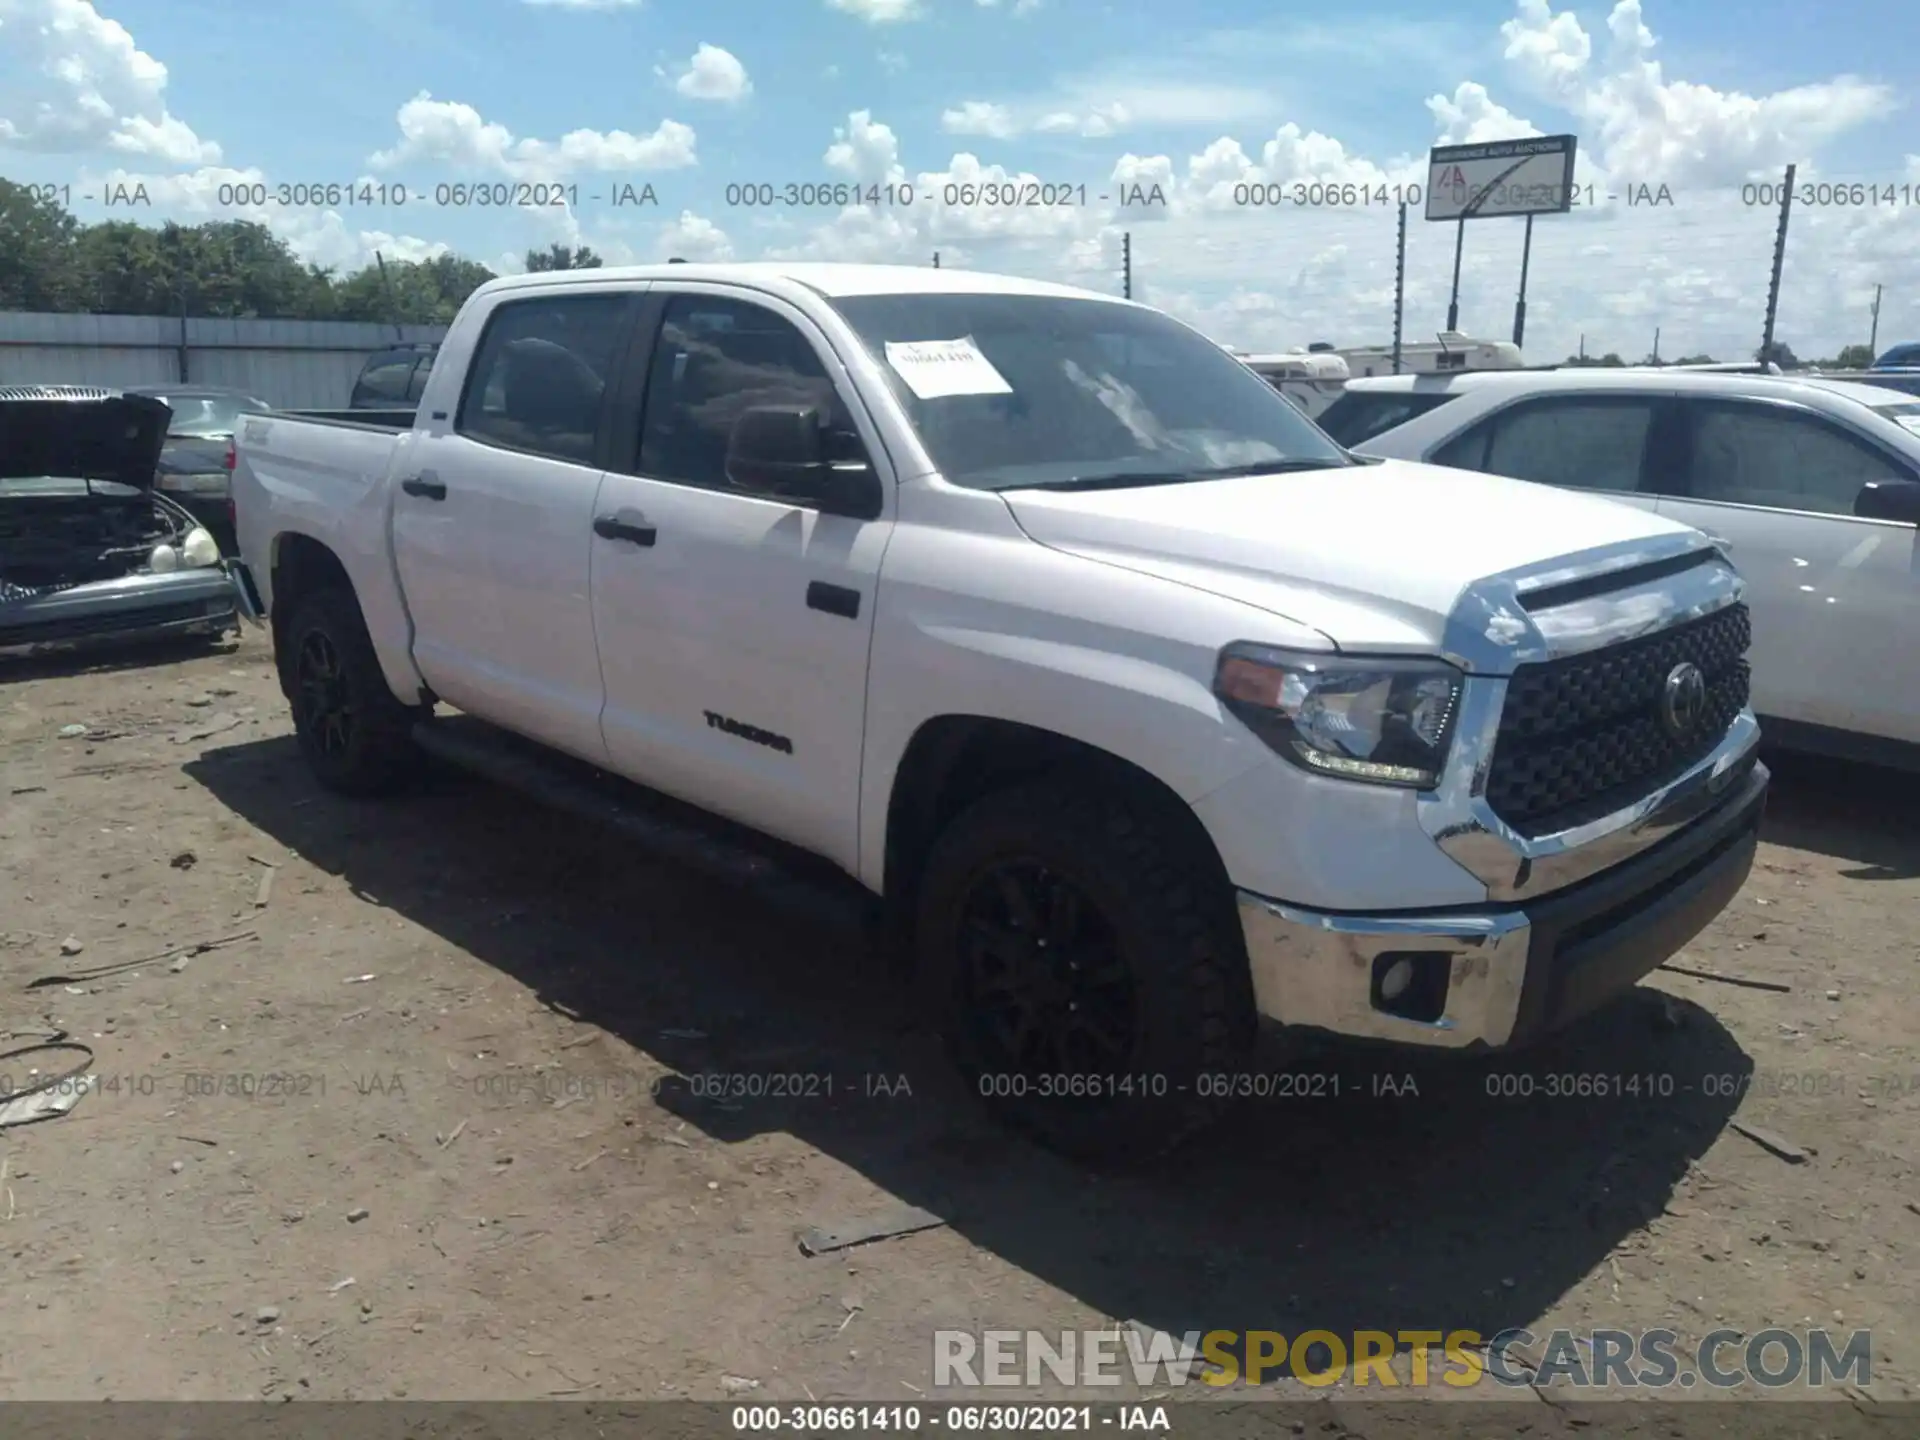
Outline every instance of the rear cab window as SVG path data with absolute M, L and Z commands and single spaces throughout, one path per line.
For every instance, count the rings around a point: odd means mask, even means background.
M 350 401 L 350 408 L 390 408 L 404 405 L 415 365 L 420 357 L 411 351 L 378 355 L 369 360 L 356 383 Z

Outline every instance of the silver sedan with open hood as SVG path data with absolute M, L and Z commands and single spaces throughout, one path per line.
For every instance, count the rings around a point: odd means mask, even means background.
M 235 627 L 238 598 L 213 537 L 180 505 L 155 491 L 156 468 L 169 426 L 171 410 L 158 399 L 93 388 L 64 386 L 0 387 L 0 655 L 34 654 L 101 642 L 174 635 L 216 637 Z

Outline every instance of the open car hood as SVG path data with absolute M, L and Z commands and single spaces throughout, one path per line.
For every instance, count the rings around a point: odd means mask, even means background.
M 173 411 L 161 400 L 100 389 L 74 386 L 0 386 L 0 479 L 56 478 L 106 481 L 151 490 Z

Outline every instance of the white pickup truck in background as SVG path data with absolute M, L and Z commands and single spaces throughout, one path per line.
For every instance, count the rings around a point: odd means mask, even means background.
M 1633 985 L 1721 911 L 1750 870 L 1768 782 L 1747 697 L 1748 624 L 1737 573 L 1698 532 L 1626 506 L 1495 477 L 1350 456 L 1216 343 L 1151 308 L 1046 283 L 906 266 L 679 265 L 503 278 L 476 290 L 449 331 L 410 430 L 273 414 L 244 421 L 233 488 L 246 585 L 270 622 L 300 746 L 323 784 L 356 795 L 403 788 L 427 751 L 615 824 L 677 857 L 754 877 L 836 875 L 883 914 L 915 963 L 957 1061 L 989 1104 L 1060 1149 L 1097 1156 L 1149 1153 L 1180 1137 L 1235 1094 L 1260 1022 L 1429 1047 L 1507 1048 L 1546 1033 Z

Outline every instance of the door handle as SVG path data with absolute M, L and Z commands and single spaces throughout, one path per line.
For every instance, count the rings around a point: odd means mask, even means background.
M 843 618 L 856 619 L 859 613 L 860 591 L 819 581 L 809 582 L 805 600 L 809 608 Z
M 609 540 L 623 540 L 642 547 L 653 547 L 657 537 L 657 529 L 652 526 L 624 521 L 614 516 L 599 516 L 594 519 L 592 527 L 596 535 Z
M 447 494 L 447 487 L 432 471 L 423 471 L 418 475 L 404 479 L 401 483 L 401 489 L 406 494 L 437 501 L 444 500 Z

